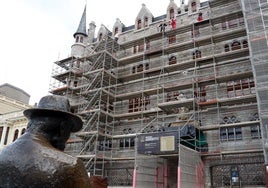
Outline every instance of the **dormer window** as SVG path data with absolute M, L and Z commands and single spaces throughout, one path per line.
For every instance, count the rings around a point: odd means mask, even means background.
M 145 17 L 144 20 L 144 27 L 148 27 L 148 17 Z
M 196 2 L 192 2 L 191 4 L 192 10 L 192 12 L 196 12 L 197 8 L 196 7 Z
M 114 34 L 117 34 L 118 32 L 118 28 L 116 27 L 114 31 Z
M 102 33 L 100 33 L 98 38 L 99 40 L 100 41 L 101 41 L 103 36 Z
M 172 7 L 169 12 L 170 14 L 170 19 L 174 18 L 175 17 L 174 13 L 174 9 Z
M 140 19 L 137 21 L 137 29 L 141 29 L 142 23 Z

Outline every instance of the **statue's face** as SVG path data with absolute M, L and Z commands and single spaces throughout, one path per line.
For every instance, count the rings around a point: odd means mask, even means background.
M 60 129 L 57 134 L 55 134 L 52 138 L 51 144 L 56 148 L 62 151 L 66 148 L 65 147 L 66 143 L 70 136 L 71 128 L 71 127 L 68 123 L 68 122 L 64 120 L 60 122 Z

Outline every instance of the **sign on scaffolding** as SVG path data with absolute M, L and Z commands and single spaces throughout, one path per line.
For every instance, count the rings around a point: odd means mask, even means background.
M 178 139 L 178 132 L 174 131 L 170 131 L 172 132 L 164 132 L 154 133 L 142 134 L 138 136 L 138 146 L 137 150 L 139 154 L 155 154 L 153 155 L 162 154 L 168 154 L 177 153 L 178 151 L 177 143 Z

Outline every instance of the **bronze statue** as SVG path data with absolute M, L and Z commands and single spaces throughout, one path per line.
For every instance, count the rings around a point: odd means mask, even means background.
M 91 187 L 90 184 L 87 172 L 81 160 L 63 152 L 67 140 L 70 136 L 70 133 L 79 131 L 82 127 L 82 120 L 77 116 L 71 113 L 70 112 L 70 105 L 68 99 L 64 97 L 52 95 L 49 95 L 44 97 L 40 100 L 37 108 L 28 109 L 23 112 L 24 114 L 29 120 L 25 134 L 20 137 L 13 143 L 5 147 L 0 153 L 0 188 L 21 188 L 25 187 L 38 188 L 86 188 Z

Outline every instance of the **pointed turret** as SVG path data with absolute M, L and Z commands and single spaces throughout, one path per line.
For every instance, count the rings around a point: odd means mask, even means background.
M 82 16 L 77 30 L 74 34 L 75 42 L 72 46 L 71 49 L 71 55 L 77 57 L 81 57 L 83 56 L 87 41 L 88 41 L 88 38 L 86 26 L 86 7 L 85 5 L 84 11 Z
M 77 30 L 74 34 L 73 36 L 75 37 L 77 34 L 81 34 L 82 35 L 87 36 L 86 25 L 86 4 L 84 10 L 84 11 L 82 16 Z

